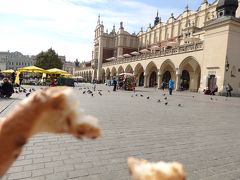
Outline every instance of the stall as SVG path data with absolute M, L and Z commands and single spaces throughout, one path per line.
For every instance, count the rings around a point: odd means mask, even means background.
M 133 74 L 129 73 L 121 73 L 120 75 L 119 73 L 118 79 L 119 89 L 122 89 L 127 91 L 131 91 L 135 90 L 135 84 L 136 86 L 135 79 L 135 78 Z

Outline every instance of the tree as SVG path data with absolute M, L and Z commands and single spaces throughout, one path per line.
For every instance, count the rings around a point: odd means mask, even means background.
M 80 65 L 79 61 L 78 60 L 77 58 L 75 61 L 76 62 L 74 62 L 76 67 L 79 67 Z
M 63 63 L 60 58 L 59 58 L 57 53 L 51 48 L 46 52 L 43 52 L 43 51 L 36 56 L 36 61 L 35 66 L 45 69 L 49 69 L 54 68 L 62 69 L 63 65 Z

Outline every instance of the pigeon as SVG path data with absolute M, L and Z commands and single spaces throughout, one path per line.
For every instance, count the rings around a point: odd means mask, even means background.
M 94 93 L 90 90 L 88 90 L 87 93 L 91 94 Z
M 167 100 L 167 97 L 163 98 L 166 100 Z
M 32 93 L 26 93 L 26 97 L 27 97 Z
M 160 98 L 157 102 L 161 102 Z
M 165 105 L 168 105 L 168 102 L 165 102 Z
M 149 95 L 147 98 L 148 99 L 150 99 Z

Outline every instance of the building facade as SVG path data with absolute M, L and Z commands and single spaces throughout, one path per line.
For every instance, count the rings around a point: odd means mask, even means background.
M 19 68 L 27 66 L 30 66 L 34 65 L 35 61 L 35 56 L 23 55 L 22 53 L 18 52 L 11 52 L 7 51 L 9 52 L 0 52 L 0 69 L 3 70 L 10 69 L 17 70 Z
M 200 92 L 206 89 L 212 90 L 217 87 L 220 93 L 224 93 L 226 84 L 231 84 L 234 90 L 233 94 L 240 95 L 240 89 L 240 13 L 239 0 L 217 0 L 211 4 L 206 0 L 203 0 L 198 9 L 193 11 L 186 7 L 182 14 L 176 17 L 172 14 L 166 23 L 162 22 L 157 12 L 153 25 L 150 25 L 144 32 L 142 28 L 138 34 L 131 34 L 124 30 L 122 21 L 118 30 L 116 31 L 114 26 L 110 33 L 104 31 L 104 26 L 99 17 L 95 31 L 94 44 L 91 61 L 82 64 L 81 68 L 74 73 L 89 79 L 96 79 L 103 82 L 114 77 L 123 72 L 134 74 L 138 86 L 153 87 L 157 83 L 159 88 L 163 81 L 167 82 L 171 77 L 175 82 L 175 89 L 178 90 L 182 89 L 196 92 Z

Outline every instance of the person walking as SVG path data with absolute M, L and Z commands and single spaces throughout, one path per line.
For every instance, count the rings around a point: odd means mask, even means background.
M 114 77 L 113 82 L 113 87 L 114 85 L 113 91 L 116 91 L 117 83 L 117 82 Z
M 226 87 L 227 94 L 227 98 L 229 95 L 231 98 L 231 91 L 233 91 L 233 90 L 232 86 L 228 83 Z
M 170 79 L 168 84 L 169 88 L 169 95 L 172 95 L 172 91 L 174 88 L 174 80 Z

